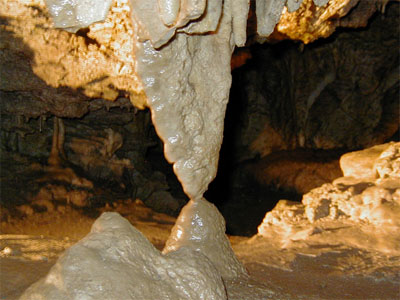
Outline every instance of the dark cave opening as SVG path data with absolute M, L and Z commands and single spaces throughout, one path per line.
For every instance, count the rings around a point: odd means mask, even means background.
M 322 165 L 328 163 L 335 171 L 337 177 L 341 176 L 338 160 L 347 149 L 335 149 L 325 150 L 298 148 L 290 150 L 283 150 L 277 149 L 262 160 L 259 154 L 253 154 L 249 157 L 239 153 L 249 151 L 237 144 L 240 137 L 240 129 L 246 121 L 243 112 L 247 110 L 246 105 L 248 105 L 244 99 L 241 85 L 243 72 L 250 70 L 257 64 L 257 59 L 252 59 L 240 68 L 233 70 L 232 74 L 233 80 L 225 120 L 224 138 L 221 148 L 217 175 L 210 185 L 205 194 L 205 198 L 216 205 L 226 220 L 227 233 L 234 235 L 251 236 L 257 233 L 257 228 L 261 223 L 266 213 L 272 210 L 281 199 L 286 199 L 291 201 L 300 202 L 305 191 L 297 189 L 292 185 L 287 185 L 281 182 L 280 176 L 288 176 L 290 172 L 294 173 L 298 171 L 299 165 L 304 168 L 305 164 L 318 162 Z M 274 173 L 275 177 L 266 183 L 262 182 L 262 171 L 269 167 L 277 168 L 282 163 L 282 174 Z M 279 57 L 283 50 L 289 47 L 297 47 L 297 43 L 285 42 L 274 46 L 275 58 Z M 305 177 L 316 170 L 312 169 L 308 172 L 303 172 Z M 328 177 L 326 183 L 332 178 Z
M 244 65 L 233 70 L 230 97 L 226 112 L 224 138 L 221 150 L 217 176 L 204 196 L 219 208 L 226 220 L 228 234 L 253 236 L 266 213 L 272 209 L 281 198 L 300 202 L 302 196 L 313 188 L 343 176 L 339 166 L 339 158 L 343 153 L 359 150 L 376 144 L 399 140 L 399 93 L 398 70 L 399 60 L 398 3 L 391 3 L 387 8 L 385 16 L 376 12 L 366 28 L 350 29 L 339 29 L 327 39 L 320 39 L 306 46 L 294 41 L 285 41 L 272 44 L 253 45 L 249 47 L 250 57 Z M 390 78 L 394 78 L 391 87 L 385 84 Z M 265 128 L 254 123 L 266 123 Z M 390 49 L 385 46 L 390 44 L 395 47 Z M 383 27 L 392 29 L 382 31 Z M 264 135 L 264 140 L 259 138 Z

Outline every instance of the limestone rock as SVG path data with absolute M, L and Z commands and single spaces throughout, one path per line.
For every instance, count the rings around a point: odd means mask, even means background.
M 62 28 L 71 32 L 75 32 L 84 27 L 87 27 L 93 23 L 104 20 L 113 0 L 99 1 L 94 0 L 84 1 L 71 1 L 68 3 L 58 0 L 45 0 L 47 6 L 57 28 Z
M 283 14 L 277 18 L 275 32 L 269 39 L 282 39 L 285 37 L 295 40 L 300 40 L 306 44 L 320 38 L 327 37 L 333 33 L 337 27 L 341 26 L 346 27 L 362 27 L 366 26 L 368 20 L 377 9 L 382 1 L 376 0 L 371 1 L 355 0 L 304 0 L 302 1 L 288 1 L 287 5 L 288 9 L 279 6 L 279 11 Z M 273 27 L 266 32 L 267 33 L 272 33 Z M 262 37 L 263 32 L 258 31 Z M 352 18 L 352 22 L 347 21 Z M 276 7 L 276 13 L 278 10 Z
M 172 194 L 167 191 L 163 190 L 157 190 L 159 191 L 154 191 L 145 201 L 146 206 L 150 207 L 156 211 L 159 212 L 163 212 L 172 215 L 176 215 L 178 214 L 181 207 L 181 203 L 171 195 Z
M 258 156 L 264 157 L 277 150 L 288 150 L 299 147 L 318 149 L 328 149 L 341 148 L 351 150 L 356 150 L 383 143 L 393 138 L 399 128 L 399 87 L 398 64 L 391 63 L 400 59 L 395 46 L 399 44 L 399 13 L 398 4 L 393 2 L 393 6 L 387 7 L 384 19 L 379 15 L 373 17 L 367 30 L 347 31 L 332 37 L 330 41 L 322 42 L 318 45 L 306 45 L 302 51 L 298 44 L 286 42 L 275 45 L 255 46 L 251 49 L 252 62 L 240 71 L 233 74 L 233 86 L 239 87 L 234 91 L 230 105 L 238 108 L 239 122 L 224 125 L 231 130 L 225 134 L 236 140 L 235 148 L 238 162 Z
M 195 201 L 191 200 L 182 210 L 172 230 L 169 238 L 166 243 L 163 253 L 169 253 L 183 248 L 187 248 L 206 255 L 218 270 L 224 279 L 243 277 L 247 274 L 243 266 L 238 260 L 233 252 L 229 241 L 225 234 L 225 222 L 222 216 L 216 207 L 203 198 Z
M 286 226 L 292 227 L 298 225 L 306 219 L 312 224 L 323 224 L 325 219 L 334 220 L 341 222 L 353 221 L 360 225 L 364 222 L 375 228 L 379 227 L 382 232 L 397 230 L 400 226 L 399 218 L 400 212 L 400 203 L 399 199 L 400 189 L 400 184 L 398 168 L 400 161 L 400 143 L 390 143 L 344 155 L 345 161 L 343 172 L 352 177 L 342 177 L 337 179 L 331 184 L 326 184 L 314 189 L 303 196 L 302 205 L 295 205 L 288 211 L 282 214 L 282 208 L 286 202 L 279 202 L 274 210 L 266 214 L 263 222 L 259 227 L 259 233 L 262 235 L 267 232 L 271 226 L 277 225 L 282 228 Z M 354 172 L 355 167 L 359 168 L 361 172 Z M 385 172 L 377 172 L 377 168 Z
M 80 117 L 89 111 L 88 96 L 114 100 L 122 94 L 130 98 L 133 103 L 139 107 L 144 107 L 145 100 L 141 84 L 137 77 L 135 67 L 135 55 L 133 45 L 134 30 L 129 17 L 129 6 L 121 1 L 114 1 L 106 20 L 102 23 L 96 23 L 75 35 L 58 29 L 54 29 L 48 11 L 43 0 L 15 1 L 1 0 L 0 5 L 0 12 L 7 25 L 1 28 L 2 55 L 0 57 L 1 69 L 0 83 L 2 111 L 35 117 L 49 112 L 61 117 Z M 16 99 L 13 101 L 5 100 L 10 98 Z M 104 1 L 104 9 L 108 8 Z M 86 22 L 80 26 L 87 26 Z
M 100 136 L 92 136 L 81 138 L 73 137 L 67 146 L 73 151 L 69 159 L 81 167 L 88 172 L 95 170 L 97 176 L 96 177 L 105 179 L 110 177 L 121 178 L 125 169 L 132 169 L 133 165 L 129 159 L 119 159 L 114 153 L 123 146 L 123 139 L 121 134 L 112 130 L 111 128 L 106 128 Z
M 397 172 L 393 172 L 391 175 L 380 177 L 379 172 L 375 178 L 355 177 L 340 177 L 333 182 L 314 189 L 303 196 L 302 204 L 285 200 L 281 200 L 272 211 L 268 212 L 258 230 L 257 238 L 266 242 L 274 241 L 284 248 L 298 248 L 304 246 L 311 247 L 322 244 L 327 247 L 331 246 L 337 248 L 355 247 L 376 253 L 395 256 L 400 253 L 400 238 L 398 234 L 400 226 L 399 218 L 400 214 L 400 180 Z M 400 143 L 392 143 L 380 146 L 381 151 L 380 155 L 375 155 L 374 163 L 369 163 L 370 170 L 366 172 L 370 174 L 377 164 L 387 170 L 391 169 L 399 163 L 400 159 L 398 152 L 400 148 Z M 377 147 L 357 152 L 351 154 L 355 164 L 359 165 L 360 161 L 364 160 L 364 169 L 368 165 L 365 160 L 371 161 L 372 157 L 364 154 L 367 152 L 377 154 Z
M 389 178 L 400 179 L 400 148 L 397 143 L 388 143 L 386 149 L 384 149 L 379 157 L 375 162 L 374 166 L 374 170 L 376 171 L 378 177 L 382 180 Z
M 315 188 L 332 181 L 337 178 L 343 176 L 339 166 L 337 156 L 330 152 L 326 151 L 309 151 L 302 149 L 297 149 L 292 151 L 276 151 L 266 156 L 259 160 L 244 164 L 240 171 L 253 178 L 261 185 L 266 187 L 271 186 L 277 187 L 285 191 L 293 191 L 299 194 L 304 194 Z
M 61 256 L 45 278 L 34 284 L 21 296 L 20 300 L 39 299 L 69 300 L 74 299 L 167 299 L 174 300 L 185 299 L 203 299 L 218 300 L 227 299 L 224 285 L 217 270 L 206 256 L 198 252 L 185 248 L 163 255 L 136 229 L 125 219 L 116 213 L 104 213 L 93 225 L 90 233 L 82 240 L 70 248 Z
M 61 116 L 81 116 L 88 111 L 87 100 L 76 90 L 80 90 L 87 96 L 114 100 L 122 94 L 128 97 L 138 107 L 150 106 L 158 132 L 165 143 L 165 150 L 168 160 L 174 164 L 175 170 L 190 197 L 199 198 L 215 175 L 219 149 L 222 138 L 223 121 L 230 83 L 230 58 L 234 45 L 244 45 L 246 38 L 246 20 L 249 8 L 249 1 L 211 1 L 186 1 L 182 2 L 170 0 L 150 1 L 125 1 L 103 2 L 99 7 L 94 0 L 81 2 L 77 1 L 66 3 L 54 0 L 48 0 L 49 10 L 53 15 L 57 26 L 75 31 L 80 27 L 88 27 L 73 35 L 52 28 L 48 13 L 42 0 L 30 0 L 23 5 L 19 2 L 3 1 L 8 24 L 5 33 L 8 41 L 12 37 L 12 43 L 6 43 L 4 48 L 11 52 L 5 56 L 3 88 L 8 93 L 18 93 L 18 105 L 2 101 L 6 111 L 12 113 L 23 113 L 34 117 L 49 112 Z M 282 1 L 260 1 L 257 6 L 261 30 L 265 34 L 273 30 L 285 4 L 292 10 L 296 9 L 298 3 Z M 25 68 L 32 62 L 35 81 L 19 86 L 14 62 L 19 54 L 28 57 Z M 68 87 L 66 94 L 72 94 L 71 105 L 62 100 L 55 89 Z M 329 5 L 319 10 L 331 12 L 337 2 L 315 1 L 316 5 Z M 40 102 L 33 112 L 26 109 L 36 101 Z M 343 14 L 350 9 L 346 2 L 342 8 Z M 27 92 L 35 95 L 31 99 L 24 96 Z M 89 7 L 89 13 L 82 16 L 82 11 Z M 300 8 L 311 2 L 304 1 Z M 171 119 L 177 122 L 172 125 Z
M 348 5 L 347 3 L 343 4 L 341 0 L 331 1 L 328 7 L 324 7 L 330 0 L 289 0 L 285 1 L 275 0 L 270 0 L 266 1 L 260 0 L 256 0 L 257 30 L 258 34 L 262 37 L 268 37 L 273 32 L 276 25 L 278 24 L 277 30 L 280 32 L 285 33 L 285 27 L 289 26 L 293 26 L 290 32 L 296 32 L 300 26 L 306 24 L 309 26 L 305 33 L 309 34 L 313 31 L 310 29 L 314 26 L 318 27 L 321 24 L 319 24 L 313 20 L 310 23 L 310 18 L 316 17 L 318 19 L 318 11 L 332 10 L 336 12 L 335 8 L 338 6 L 340 7 Z M 285 24 L 285 15 L 289 14 L 296 15 L 302 22 L 294 22 L 290 20 L 289 24 Z M 314 39 L 321 37 L 320 31 Z M 302 8 L 299 13 L 295 13 L 301 6 Z M 330 27 L 329 23 L 325 26 Z M 293 24 L 297 24 L 294 27 Z
M 400 163 L 400 143 L 390 143 L 377 146 L 364 150 L 350 153 L 343 156 L 345 163 L 341 163 L 345 176 L 351 176 L 336 179 L 332 185 L 325 185 L 312 191 L 303 197 L 303 203 L 306 207 L 306 213 L 310 221 L 314 221 L 329 215 L 333 218 L 338 218 L 343 215 L 354 220 L 362 220 L 377 225 L 385 224 L 399 226 L 400 204 L 397 197 L 400 187 L 398 167 Z M 387 170 L 382 172 L 378 172 L 376 166 L 381 170 Z
M 371 179 L 375 179 L 378 175 L 374 167 L 377 159 L 381 156 L 382 152 L 387 150 L 392 145 L 388 144 L 380 144 L 364 150 L 347 153 L 340 158 L 340 166 L 342 170 L 345 177 L 351 177 Z
M 152 119 L 158 134 L 164 143 L 164 152 L 168 161 L 174 164 L 174 170 L 188 196 L 193 199 L 201 197 L 216 174 L 219 150 L 222 140 L 223 123 L 231 80 L 230 69 L 230 59 L 233 48 L 231 40 L 231 12 L 228 0 L 224 5 L 224 12 L 217 32 L 203 36 L 179 34 L 168 44 L 158 50 L 154 49 L 149 41 L 139 44 L 138 53 L 138 72 L 144 83 L 144 87 L 152 114 Z

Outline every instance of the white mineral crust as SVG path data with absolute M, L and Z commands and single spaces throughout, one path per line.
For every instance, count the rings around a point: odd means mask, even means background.
M 105 19 L 110 8 L 112 0 L 44 0 L 54 21 L 56 27 L 65 29 L 70 32 L 75 32 L 82 28 L 89 26 L 91 24 Z
M 66 251 L 51 269 L 46 277 L 34 284 L 24 292 L 20 300 L 65 300 L 78 299 L 109 300 L 152 299 L 175 300 L 186 299 L 221 300 L 227 299 L 225 288 L 221 277 L 218 271 L 206 256 L 199 252 L 183 247 L 176 251 L 163 255 L 137 230 L 125 219 L 116 213 L 104 213 L 93 225 L 90 233 L 83 239 Z

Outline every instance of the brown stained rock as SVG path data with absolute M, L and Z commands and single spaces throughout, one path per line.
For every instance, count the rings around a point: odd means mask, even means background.
M 399 42 L 399 12 L 397 2 L 386 8 L 385 17 L 376 14 L 370 21 L 368 29 L 343 31 L 327 40 L 321 40 L 314 44 L 307 45 L 302 48 L 290 42 L 283 42 L 276 45 L 253 46 L 251 50 L 252 59 L 242 72 L 235 72 L 233 79 L 233 87 L 238 86 L 231 94 L 234 98 L 230 102 L 231 106 L 240 104 L 240 123 L 235 131 L 227 133 L 237 138 L 240 159 L 249 159 L 256 152 L 263 157 L 276 150 L 292 149 L 296 147 L 327 149 L 337 148 L 358 149 L 382 143 L 394 137 L 399 127 L 399 86 L 398 69 L 399 55 L 397 50 Z M 227 128 L 235 128 L 235 124 L 226 123 Z
M 39 0 L 34 0 L 22 2 L 1 0 L 0 11 L 3 20 L 0 31 L 2 51 L 0 55 L 1 73 L 0 87 L 3 108 L 5 112 L 21 114 L 29 116 L 37 116 L 49 112 L 61 117 L 80 117 L 88 111 L 87 97 L 99 97 L 109 100 L 114 100 L 121 95 L 129 97 L 133 103 L 139 107 L 143 107 L 144 97 L 141 85 L 136 75 L 133 47 L 134 39 L 134 31 L 131 26 L 128 6 L 119 1 L 115 2 L 105 22 L 100 24 L 94 24 L 88 29 L 79 31 L 76 35 L 54 28 L 43 1 Z
M 247 173 L 254 178 L 256 182 L 264 186 L 273 186 L 286 191 L 294 191 L 299 194 L 304 194 L 315 188 L 333 180 L 343 175 L 339 167 L 338 155 L 333 153 L 313 151 L 301 149 L 297 149 L 293 151 L 277 151 L 269 155 L 254 163 L 250 163 L 244 168 Z
M 337 27 L 350 27 L 357 28 L 366 26 L 367 22 L 374 12 L 376 12 L 380 5 L 385 6 L 380 0 L 363 1 L 357 0 L 330 0 L 327 4 L 320 7 L 314 4 L 313 0 L 304 0 L 297 11 L 291 12 L 285 7 L 279 22 L 276 26 L 275 31 L 270 38 L 272 40 L 277 39 L 279 40 L 287 38 L 294 40 L 300 40 L 306 44 L 310 43 L 320 38 L 325 38 L 329 36 L 335 31 Z

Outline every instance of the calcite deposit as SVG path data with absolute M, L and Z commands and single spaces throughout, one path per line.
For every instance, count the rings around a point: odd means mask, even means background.
M 345 176 L 337 179 L 312 190 L 303 196 L 302 203 L 292 203 L 282 199 L 273 210 L 267 213 L 262 224 L 258 227 L 259 235 L 268 238 L 278 235 L 283 245 L 287 245 L 298 240 L 313 239 L 325 239 L 328 244 L 348 244 L 367 249 L 387 253 L 400 253 L 398 232 L 400 225 L 399 219 L 400 211 L 400 143 L 391 142 L 360 151 L 345 154 L 341 159 L 341 166 Z M 333 236 L 329 233 L 334 227 L 341 231 L 342 241 L 335 241 Z M 346 228 L 358 227 L 360 232 L 356 235 L 347 236 Z
M 224 117 L 231 82 L 230 69 L 230 60 L 234 45 L 244 45 L 246 33 L 245 28 L 249 5 L 249 1 L 227 1 L 223 3 L 218 1 L 208 1 L 208 9 L 204 17 L 189 25 L 189 32 L 184 29 L 171 39 L 176 29 L 186 24 L 191 15 L 196 15 L 201 6 L 193 6 L 191 13 L 187 13 L 187 7 L 182 8 L 179 15 L 176 13 L 174 26 L 163 23 L 163 18 L 149 18 L 149 11 L 155 11 L 156 1 L 136 2 L 133 7 L 133 17 L 139 26 L 138 61 L 138 73 L 142 80 L 157 131 L 164 143 L 165 155 L 169 162 L 173 163 L 175 172 L 181 182 L 185 192 L 193 200 L 201 197 L 216 174 L 219 152 L 222 139 Z M 262 36 L 268 36 L 280 18 L 285 2 L 279 1 L 257 1 L 258 33 Z M 197 36 L 193 33 L 213 32 L 211 34 Z M 321 6 L 326 3 L 316 3 Z
M 341 26 L 346 27 L 356 27 L 366 26 L 368 19 L 380 8 L 383 12 L 388 1 L 375 0 L 367 1 L 341 0 L 304 0 L 302 1 L 287 1 L 287 8 L 279 9 L 282 14 L 277 20 L 275 33 L 271 38 L 283 39 L 283 36 L 295 40 L 299 40 L 307 44 L 321 37 L 327 37 L 333 33 L 337 27 Z M 272 32 L 273 28 L 268 31 Z
M 74 32 L 78 31 L 76 35 L 53 29 L 42 0 L 32 0 L 24 3 L 6 1 L 1 5 L 5 9 L 4 16 L 8 19 L 7 32 L 12 32 L 15 39 L 12 45 L 5 45 L 5 49 L 19 48 L 30 56 L 30 49 L 34 54 L 32 68 L 40 83 L 33 82 L 29 85 L 11 87 L 18 81 L 11 62 L 7 62 L 2 86 L 9 92 L 27 90 L 34 94 L 33 98 L 20 97 L 17 106 L 4 103 L 6 112 L 22 114 L 25 107 L 36 101 L 42 104 L 28 114 L 35 117 L 50 112 L 59 116 L 82 116 L 89 108 L 85 100 L 74 91 L 68 91 L 72 105 L 66 105 L 52 88 L 65 87 L 81 90 L 87 96 L 114 100 L 121 95 L 129 97 L 134 105 L 139 107 L 150 106 L 158 133 L 165 144 L 166 158 L 174 164 L 175 171 L 182 183 L 187 194 L 192 198 L 200 198 L 215 175 L 222 134 L 224 114 L 230 86 L 230 58 L 234 45 L 243 46 L 246 40 L 246 23 L 250 4 L 248 0 L 234 1 L 183 1 L 106 1 L 99 5 L 94 1 L 66 3 L 56 0 L 47 0 L 48 12 L 52 15 L 55 26 Z M 264 37 L 272 32 L 284 8 L 285 1 L 257 1 L 258 33 Z M 335 7 L 336 2 L 314 1 L 316 5 L 326 8 Z M 287 1 L 290 12 L 296 10 L 301 2 Z M 27 46 L 21 48 L 20 41 Z M 25 19 L 33 20 L 26 24 Z M 312 2 L 304 1 L 303 5 Z
M 81 27 L 86 27 L 96 22 L 103 21 L 106 17 L 112 3 L 112 0 L 100 1 L 91 0 L 87 1 L 74 1 L 68 4 L 64 1 L 44 0 L 49 11 L 58 27 L 71 32 L 77 32 Z
M 235 279 L 241 277 L 246 277 L 247 272 L 234 254 L 229 241 L 225 234 L 225 221 L 215 206 L 204 199 L 199 199 L 195 201 L 191 200 L 182 210 L 180 215 L 171 231 L 171 234 L 162 253 L 169 253 L 177 250 L 181 248 L 186 248 L 205 254 L 218 270 L 222 277 L 226 279 Z
M 216 174 L 226 106 L 231 82 L 231 55 L 235 45 L 244 45 L 246 40 L 246 23 L 249 6 L 249 0 L 203 1 L 151 0 L 102 2 L 101 6 L 95 1 L 71 2 L 48 0 L 47 4 L 56 26 L 77 33 L 77 35 L 49 29 L 49 20 L 45 12 L 33 5 L 44 6 L 39 0 L 28 1 L 29 11 L 21 9 L 19 3 L 10 3 L 3 0 L 12 30 L 18 33 L 13 43 L 28 45 L 24 52 L 33 52 L 33 72 L 52 88 L 67 87 L 82 91 L 87 96 L 114 100 L 121 96 L 129 97 L 136 106 L 150 108 L 154 125 L 164 144 L 165 155 L 182 184 L 184 190 L 191 200 L 182 212 L 163 253 L 159 253 L 142 235 L 125 220 L 115 214 L 105 214 L 96 221 L 89 235 L 67 251 L 59 260 L 46 277 L 29 288 L 20 299 L 134 299 L 141 298 L 164 299 L 227 299 L 225 281 L 246 277 L 246 271 L 234 254 L 224 233 L 224 223 L 217 210 L 201 197 Z M 258 33 L 264 37 L 272 33 L 286 5 L 291 12 L 300 8 L 299 1 L 263 1 L 257 1 Z M 320 198 L 309 205 L 305 197 L 305 216 L 311 223 L 329 216 L 342 216 L 350 213 L 331 199 Z M 396 198 L 390 189 L 379 204 L 369 200 L 372 194 L 384 195 L 384 192 L 372 190 L 361 201 L 369 210 L 363 210 L 355 218 L 375 222 L 376 215 L 389 213 L 386 208 L 382 213 L 380 204 L 396 206 Z M 107 131 L 108 141 L 102 151 L 105 157 L 111 157 L 121 144 L 121 138 L 112 131 Z M 49 105 L 31 116 L 38 116 L 49 111 L 59 116 L 81 116 L 89 109 L 83 105 L 77 115 L 54 105 Z M 37 14 L 43 33 L 38 41 L 29 36 L 37 24 L 23 25 L 24 14 Z M 341 1 L 314 0 L 305 2 L 306 7 L 325 6 L 325 11 Z M 4 86 L 10 93 L 19 87 L 9 89 L 14 73 L 7 70 Z M 314 234 L 319 228 L 293 235 L 298 238 Z M 324 82 L 316 93 L 327 85 L 332 75 L 328 73 Z M 314 34 L 313 38 L 328 35 L 323 30 Z M 56 55 L 47 55 L 46 50 L 55 48 Z M 8 111 L 14 113 L 12 106 L 7 106 Z M 57 47 L 65 47 L 67 51 L 60 51 Z M 264 223 L 259 231 L 263 236 Z M 336 12 L 328 17 L 337 16 Z M 386 165 L 379 170 L 386 170 Z
M 134 44 L 133 37 L 135 33 L 129 14 L 129 7 L 125 1 L 114 1 L 110 9 L 101 14 L 107 17 L 103 22 L 90 25 L 89 29 L 84 29 L 76 34 L 55 28 L 43 0 L 20 1 L 1 0 L 0 5 L 0 11 L 6 25 L 1 25 L 0 38 L 2 45 L 0 86 L 2 99 L 14 98 L 12 101 L 2 101 L 2 112 L 33 117 L 41 116 L 49 113 L 61 117 L 81 117 L 90 110 L 88 98 L 101 98 L 114 101 L 121 96 L 129 98 L 138 108 L 143 108 L 146 102 L 141 83 L 136 74 Z M 78 26 L 76 13 L 83 13 L 75 10 L 68 4 L 69 10 L 60 16 L 70 15 L 73 20 L 71 24 L 63 22 L 58 23 L 60 27 L 72 26 Z M 79 28 L 86 27 L 86 22 L 82 22 Z M 106 9 L 107 5 L 100 7 Z
M 76 299 L 168 299 L 172 300 L 195 299 L 201 299 L 220 300 L 227 299 L 224 285 L 220 275 L 208 258 L 201 253 L 185 248 L 163 255 L 136 229 L 125 219 L 116 213 L 105 213 L 93 224 L 90 234 L 66 251 L 45 277 L 33 285 L 21 296 L 20 300 L 49 299 L 65 300 Z

